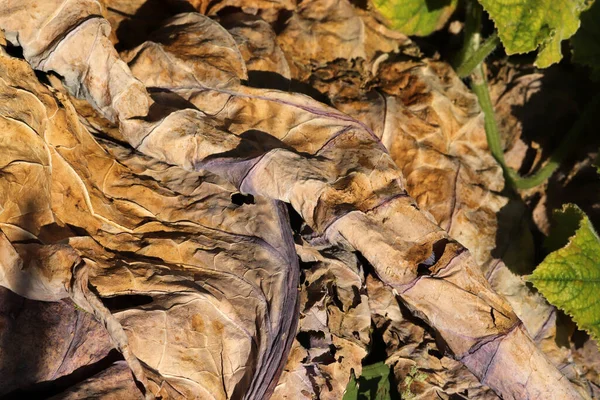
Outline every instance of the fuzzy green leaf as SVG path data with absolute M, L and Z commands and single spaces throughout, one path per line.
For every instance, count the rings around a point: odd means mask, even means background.
M 579 328 L 586 330 L 596 341 L 600 336 L 600 239 L 587 216 L 576 205 L 568 204 L 555 213 L 555 219 L 558 223 L 558 230 L 551 234 L 547 244 L 553 247 L 563 242 L 567 242 L 565 246 L 549 254 L 528 279 L 546 298 L 549 302 L 571 315 Z M 572 227 L 576 228 L 574 234 L 570 235 L 565 231 Z
M 361 377 L 357 378 L 352 374 L 350 381 L 347 386 L 346 391 L 342 400 L 386 400 L 390 398 L 390 383 L 389 379 L 390 369 L 383 361 L 375 364 L 363 366 Z
M 581 26 L 571 41 L 573 46 L 573 61 L 580 64 L 590 67 L 592 72 L 592 78 L 595 80 L 600 80 L 600 2 L 595 2 L 590 9 L 581 14 Z
M 422 36 L 426 36 L 442 28 L 455 9 L 457 4 L 457 0 L 373 0 L 374 7 L 389 21 L 392 28 L 408 35 Z
M 534 64 L 539 67 L 544 68 L 561 60 L 561 42 L 575 34 L 580 25 L 579 14 L 591 4 L 589 0 L 479 0 L 484 9 L 489 13 L 497 28 L 499 36 L 508 54 L 526 53 L 538 49 L 538 54 Z

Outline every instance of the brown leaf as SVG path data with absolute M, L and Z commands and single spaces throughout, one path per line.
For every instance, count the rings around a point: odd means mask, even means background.
M 20 224 L 5 206 L 4 217 L 13 222 L 11 234 L 15 241 L 24 236 L 30 240 L 45 230 L 62 230 L 71 247 L 63 245 L 36 246 L 50 255 L 36 254 L 41 263 L 26 269 L 37 275 L 19 276 L 18 267 L 34 256 L 35 245 L 27 245 L 21 257 L 12 249 L 2 260 L 15 259 L 12 271 L 28 286 L 22 288 L 13 280 L 2 282 L 25 296 L 55 300 L 70 294 L 71 269 L 51 269 L 66 262 L 53 262 L 53 258 L 74 247 L 86 260 L 90 282 L 105 299 L 119 297 L 125 300 L 126 310 L 114 313 L 128 333 L 129 347 L 145 366 L 165 374 L 182 375 L 191 381 L 167 379 L 179 393 L 198 393 L 200 385 L 208 387 L 211 393 L 264 392 L 278 373 L 280 360 L 285 355 L 286 339 L 295 329 L 293 324 L 297 275 L 290 270 L 295 265 L 295 254 L 283 229 L 289 229 L 281 207 L 269 200 L 257 198 L 247 204 L 235 204 L 231 198 L 238 195 L 216 177 L 186 172 L 139 155 L 111 140 L 96 141 L 79 123 L 72 107 L 65 98 L 54 100 L 51 93 L 33 80 L 31 72 L 24 63 L 3 58 L 4 68 L 11 67 L 11 79 L 47 101 L 47 105 L 27 114 L 36 124 L 30 132 L 46 139 L 39 146 L 52 155 L 51 166 L 42 176 L 50 183 L 40 187 L 42 200 L 47 198 L 49 213 L 30 215 L 28 222 Z M 145 312 L 143 306 L 133 307 L 126 302 L 127 296 L 148 296 L 155 312 Z M 182 328 L 180 333 L 175 332 L 172 341 L 154 333 L 165 327 L 165 319 Z M 112 328 L 108 328 L 118 347 L 126 345 L 117 328 Z M 149 371 L 151 379 L 157 379 L 156 390 L 165 378 Z M 15 93 L 17 99 L 30 93 L 8 88 L 4 91 Z M 194 342 L 198 347 L 198 354 L 190 358 L 189 347 Z M 269 215 L 265 222 L 256 219 L 251 215 Z M 214 364 L 217 355 L 226 360 L 225 364 Z M 5 153 L 7 157 L 20 157 L 17 151 Z M 77 300 L 83 306 L 94 298 Z M 30 163 L 15 163 L 22 168 L 29 168 Z M 50 241 L 63 238 L 45 234 Z M 35 287 L 46 287 L 47 295 Z M 155 358 L 162 353 L 165 361 Z M 177 306 L 181 300 L 187 307 Z M 214 333 L 206 335 L 211 326 Z M 159 338 L 159 343 L 147 344 Z M 163 353 L 155 351 L 161 345 Z
M 386 347 L 387 358 L 386 362 L 391 368 L 399 385 L 399 392 L 414 395 L 410 398 L 446 398 L 453 395 L 462 395 L 476 399 L 495 399 L 499 398 L 488 388 L 481 385 L 476 377 L 471 373 L 459 362 L 446 355 L 444 347 L 438 345 L 430 330 L 418 323 L 414 318 L 402 311 L 392 291 L 370 275 L 367 280 L 369 303 L 377 332 L 381 335 Z
M 106 357 L 112 347 L 106 332 L 89 313 L 74 308 L 72 304 L 65 301 L 48 303 L 24 299 L 10 292 L 6 289 L 0 287 L 0 343 L 2 347 L 0 354 L 0 395 L 5 395 L 17 389 L 25 389 L 36 383 L 50 381 L 73 374 L 76 370 L 99 362 Z
M 289 246 L 291 233 L 277 200 L 289 202 L 321 240 L 360 251 L 385 283 L 393 287 L 408 307 L 436 329 L 452 351 L 479 379 L 507 398 L 554 395 L 565 398 L 581 397 L 537 349 L 506 301 L 491 289 L 471 255 L 434 223 L 430 215 L 421 213 L 402 185 L 402 174 L 375 134 L 362 123 L 300 95 L 249 88 L 238 84 L 245 74 L 245 66 L 232 38 L 221 27 L 198 15 L 180 15 L 168 21 L 165 28 L 128 55 L 129 67 L 122 62 L 108 39 L 108 29 L 95 4 L 72 3 L 56 12 L 48 7 L 31 16 L 12 9 L 0 15 L 0 23 L 11 43 L 23 46 L 26 59 L 36 68 L 59 73 L 70 93 L 84 97 L 108 119 L 118 122 L 123 138 L 137 150 L 160 161 L 192 171 L 208 171 L 258 199 L 262 195 L 276 222 L 279 243 L 266 246 L 256 240 L 240 240 L 239 233 L 199 227 L 193 223 L 153 218 L 159 211 L 138 197 L 114 205 L 99 193 L 86 205 L 91 237 L 70 239 L 68 243 L 84 255 L 91 283 L 106 297 L 134 288 L 156 299 L 161 322 L 180 309 L 168 301 L 183 299 L 191 304 L 207 292 L 218 300 L 230 318 L 250 332 L 268 332 L 255 340 L 260 358 L 255 369 L 235 375 L 241 360 L 219 370 L 225 380 L 223 395 L 259 397 L 272 391 L 293 325 L 288 316 L 295 303 L 294 252 Z M 57 175 L 71 176 L 65 184 L 90 196 L 96 187 L 104 187 L 102 169 L 88 167 L 85 162 L 92 157 L 69 159 L 69 150 L 77 144 L 66 142 L 55 150 L 60 156 Z M 75 276 L 83 294 L 98 316 L 113 325 L 109 329 L 139 381 L 144 379 L 123 336 L 115 337 L 121 328 L 100 305 L 93 305 L 94 296 L 86 295 L 85 277 Z M 194 385 L 198 367 L 181 370 L 188 383 L 167 376 L 164 380 L 186 392 Z M 277 305 L 266 312 L 251 305 L 255 313 L 246 312 L 249 298 Z M 263 290 L 262 279 L 275 276 L 279 280 L 272 291 Z M 172 74 L 161 73 L 160 66 L 177 65 Z M 150 382 L 157 382 L 152 368 L 145 368 Z M 63 207 L 60 220 L 74 220 Z M 200 276 L 191 278 L 189 269 L 197 269 Z M 234 287 L 232 280 L 240 285 L 229 294 L 224 289 Z M 248 355 L 245 349 L 230 357 Z M 158 392 L 148 383 L 149 394 Z M 212 208 L 209 216 L 221 215 Z M 248 278 L 248 289 L 241 277 Z
M 71 400 L 86 399 L 92 397 L 96 399 L 112 399 L 116 398 L 139 399 L 143 399 L 143 397 L 133 381 L 130 370 L 125 362 L 116 362 L 105 370 L 75 385 L 64 392 L 50 398 L 52 400 Z
M 538 294 L 531 291 L 519 275 L 530 271 L 533 255 L 522 250 L 533 248 L 527 224 L 523 222 L 524 206 L 499 194 L 503 184 L 500 169 L 492 158 L 487 147 L 482 117 L 476 100 L 445 63 L 425 60 L 420 62 L 390 59 L 379 63 L 377 75 L 371 77 L 363 62 L 339 60 L 314 70 L 309 82 L 321 92 L 326 94 L 337 108 L 361 120 L 379 136 L 403 171 L 408 191 L 422 208 L 430 213 L 451 235 L 472 251 L 494 289 L 506 297 L 529 332 L 545 352 L 565 373 L 569 378 L 579 383 L 580 377 L 572 368 L 567 369 L 569 353 L 555 344 L 555 310 Z

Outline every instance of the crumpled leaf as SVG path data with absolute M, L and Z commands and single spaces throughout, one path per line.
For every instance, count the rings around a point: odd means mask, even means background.
M 367 78 L 347 71 L 360 70 L 366 67 L 341 61 L 315 70 L 311 83 L 317 88 L 326 93 L 336 107 L 361 120 L 375 132 L 403 172 L 408 190 L 423 209 L 430 213 L 441 226 L 471 249 L 478 263 L 483 264 L 490 258 L 490 253 L 496 246 L 495 240 L 496 214 L 507 203 L 507 199 L 497 194 L 502 188 L 501 171 L 489 153 L 483 129 L 482 118 L 475 99 L 446 64 L 428 60 L 421 62 L 390 59 L 379 63 L 376 77 Z
M 596 80 L 600 80 L 600 28 L 597 21 L 600 20 L 600 2 L 594 2 L 589 9 L 581 14 L 581 26 L 577 33 L 572 37 L 571 42 L 573 46 L 573 62 L 590 67 L 592 71 L 592 78 Z
M 454 354 L 482 380 L 506 397 L 531 397 L 550 393 L 566 398 L 581 398 L 576 391 L 536 348 L 508 304 L 490 288 L 467 250 L 451 239 L 428 216 L 420 212 L 403 188 L 401 174 L 372 131 L 346 115 L 299 95 L 249 88 L 239 84 L 246 71 L 232 39 L 223 28 L 196 14 L 180 15 L 169 21 L 160 33 L 128 54 L 129 68 L 118 56 L 108 39 L 107 23 L 98 16 L 97 4 L 70 3 L 59 11 L 44 3 L 38 14 L 25 16 L 19 9 L 0 15 L 0 26 L 6 30 L 9 42 L 22 46 L 25 57 L 35 68 L 60 74 L 68 91 L 86 98 L 105 117 L 119 124 L 119 131 L 127 143 L 148 157 L 192 171 L 208 171 L 244 192 L 271 202 L 288 201 L 320 240 L 361 252 L 385 283 L 395 288 L 409 308 L 435 327 Z M 110 274 L 88 274 L 101 295 L 116 295 L 133 286 L 146 293 L 155 285 L 169 285 L 156 276 L 185 268 L 180 257 L 197 251 L 206 230 L 186 227 L 191 218 L 182 227 L 138 222 L 141 232 L 166 232 L 168 239 L 165 245 L 160 234 L 141 240 L 128 232 L 118 236 L 118 247 L 78 269 L 77 282 L 84 283 L 86 268 Z M 267 358 L 256 373 L 248 372 L 249 387 L 234 385 L 244 377 L 236 365 L 220 369 L 227 378 L 226 395 L 263 396 L 272 386 L 260 382 L 274 380 L 279 366 Z M 169 313 L 185 312 L 176 302 L 200 296 L 195 286 L 191 293 L 169 295 L 161 290 L 158 314 L 169 324 Z M 157 380 L 153 368 L 146 368 L 148 394 L 157 394 L 175 386 L 187 392 L 195 381 Z M 280 335 L 288 332 L 291 321 L 278 319 L 277 334 L 258 342 L 267 354 L 282 355 Z M 91 258 L 110 246 L 111 238 L 98 247 L 88 239 L 68 241 Z M 223 263 L 231 279 L 248 272 L 236 262 L 235 252 Z M 172 251 L 173 242 L 190 228 L 197 242 Z M 219 280 L 208 268 L 213 295 L 233 286 L 227 279 Z M 177 292 L 190 285 L 183 274 L 176 274 L 170 287 Z M 125 337 L 119 336 L 119 346 L 133 371 L 135 358 L 126 355 Z M 220 236 L 226 250 L 239 250 L 247 260 L 248 247 L 237 248 Z M 150 258 L 151 262 L 130 260 L 125 249 Z M 118 272 L 130 279 L 119 289 L 112 280 Z M 239 300 L 243 309 L 249 298 L 265 298 L 258 293 L 227 301 Z M 290 268 L 289 252 L 284 250 L 277 261 Z M 124 319 L 135 318 L 141 305 L 121 314 Z M 286 301 L 291 288 L 283 284 L 286 289 L 275 290 Z M 198 255 L 211 267 L 213 259 L 210 253 Z M 99 306 L 94 309 L 107 319 L 113 318 Z M 168 65 L 181 68 L 162 71 L 154 68 Z M 94 300 L 81 285 L 84 300 Z M 289 235 L 279 235 L 279 243 L 285 243 Z M 145 240 L 166 246 L 147 246 Z M 290 310 L 290 302 L 284 302 L 282 310 Z M 186 371 L 188 380 L 197 369 Z M 169 358 L 165 367 L 168 371 L 173 364 Z M 48 17 L 53 24 L 39 24 Z M 281 282 L 295 282 L 286 275 Z M 134 346 L 132 354 L 145 351 Z M 430 297 L 429 293 L 440 293 L 442 297 Z M 123 326 L 114 323 L 116 333 Z M 133 205 L 145 218 L 149 216 Z M 138 227 L 129 222 L 129 230 Z M 121 258 L 125 265 L 113 262 Z M 256 314 L 249 317 L 255 324 Z M 122 252 L 116 257 L 109 253 Z
M 263 20 L 243 13 L 235 13 L 220 19 L 221 25 L 227 29 L 234 39 L 243 58 L 248 72 L 254 72 L 254 76 L 249 76 L 249 79 L 254 82 L 256 78 L 260 78 L 259 72 L 274 72 L 278 74 L 282 77 L 289 80 L 291 76 L 290 70 L 287 61 L 283 52 L 277 44 L 275 32 L 269 24 Z
M 427 61 L 420 63 L 400 60 L 382 61 L 376 79 L 366 79 L 360 72 L 362 64 L 339 61 L 315 70 L 310 83 L 328 95 L 335 106 L 366 123 L 384 141 L 398 165 L 402 167 L 409 191 L 423 209 L 431 212 L 439 222 L 472 251 L 494 289 L 506 296 L 540 347 L 572 380 L 579 382 L 580 376 L 575 368 L 569 363 L 569 351 L 557 347 L 554 339 L 556 312 L 543 298 L 525 285 L 525 281 L 513 271 L 527 272 L 531 262 L 522 249 L 532 248 L 522 205 L 512 202 L 497 193 L 500 189 L 501 179 L 497 174 L 498 170 L 488 151 L 480 113 L 472 96 L 448 66 L 440 62 Z M 440 182 L 440 178 L 447 174 L 447 178 Z
M 508 55 L 529 52 L 538 49 L 535 65 L 543 69 L 562 60 L 561 47 L 562 41 L 568 39 L 575 34 L 580 25 L 579 15 L 591 4 L 585 0 L 556 0 L 550 4 L 544 1 L 536 0 L 515 1 L 497 0 L 478 0 L 494 22 L 498 31 L 499 36 Z
M 442 28 L 454 11 L 457 4 L 457 0 L 394 0 L 390 1 L 384 0 L 373 0 L 374 7 L 390 22 L 391 27 L 407 35 L 426 36 Z
M 201 103 L 201 98 L 199 97 L 194 97 L 194 101 L 197 106 L 201 108 L 206 108 L 206 107 L 205 103 Z M 141 59 L 139 52 L 135 57 L 136 61 Z M 234 99 L 233 98 L 229 100 L 229 105 L 231 106 Z M 277 115 L 282 115 L 282 112 L 278 112 Z M 309 224 L 312 224 L 313 220 L 311 222 L 309 218 Z M 133 70 L 136 71 L 135 66 L 133 66 Z M 306 215 L 306 211 L 302 213 Z M 216 114 L 212 113 L 210 114 L 214 115 Z M 293 205 L 293 201 L 292 199 L 292 203 Z M 255 102 L 253 103 L 256 103 L 256 99 Z
M 67 390 L 48 399 L 53 400 L 78 400 L 92 397 L 96 399 L 104 399 L 108 400 L 117 398 L 138 399 L 144 399 L 131 376 L 131 372 L 128 366 L 124 361 L 120 361 L 113 364 L 106 369 L 79 383 L 73 386 Z
M 284 28 L 277 36 L 278 42 L 288 59 L 292 76 L 300 80 L 306 80 L 310 74 L 310 68 L 312 64 L 320 65 L 338 59 L 347 59 L 362 58 L 374 63 L 381 54 L 397 50 L 402 47 L 412 48 L 414 53 L 418 52 L 405 35 L 386 28 L 370 13 L 357 8 L 347 0 L 311 0 L 301 2 L 292 14 Z
M 598 346 L 597 342 L 589 338 L 580 348 L 574 348 L 573 355 L 578 365 L 582 366 L 583 373 L 587 380 L 592 383 L 591 385 L 591 398 L 598 398 L 600 395 L 600 346 Z
M 299 398 L 312 396 L 322 399 L 337 399 L 341 398 L 351 377 L 351 370 L 359 374 L 362 368 L 361 362 L 367 354 L 367 347 L 370 341 L 371 316 L 365 291 L 363 274 L 355 254 L 335 248 L 316 248 L 304 242 L 296 247 L 303 264 L 311 267 L 303 271 L 300 299 L 300 313 L 298 334 L 292 352 L 298 357 L 302 354 L 301 362 L 293 357 L 289 359 L 281 379 L 273 395 L 274 399 Z M 307 387 L 297 384 L 297 380 L 309 383 Z
M 398 391 L 406 396 L 418 399 L 441 398 L 448 399 L 458 395 L 463 395 L 471 399 L 495 399 L 499 398 L 488 387 L 481 385 L 476 377 L 462 364 L 446 354 L 443 346 L 438 345 L 435 334 L 405 310 L 401 309 L 392 291 L 370 275 L 367 279 L 368 296 L 376 334 L 381 336 L 381 340 L 385 343 L 387 358 L 386 363 L 390 366 L 398 384 Z
M 272 357 L 285 357 L 286 340 L 295 329 L 293 324 L 297 275 L 292 272 L 295 264 L 295 253 L 282 229 L 289 229 L 282 210 L 270 200 L 255 198 L 255 204 L 234 204 L 231 199 L 237 192 L 216 177 L 199 173 L 189 173 L 142 156 L 112 140 L 96 140 L 79 124 L 74 110 L 64 98 L 58 98 L 35 80 L 33 73 L 24 63 L 3 57 L 1 74 L 8 84 L 1 89 L 5 95 L 12 95 L 13 103 L 5 102 L 3 122 L 11 122 L 3 136 L 10 139 L 23 132 L 21 120 L 27 121 L 28 142 L 10 141 L 24 147 L 5 147 L 5 172 L 14 171 L 15 176 L 28 172 L 36 181 L 2 179 L 1 185 L 21 184 L 26 195 L 4 200 L 3 228 L 13 240 L 60 240 L 66 236 L 72 248 L 85 257 L 89 279 L 103 298 L 126 299 L 134 295 L 148 298 L 146 303 L 115 312 L 116 318 L 129 335 L 129 345 L 153 380 L 148 385 L 155 390 L 192 394 L 202 392 L 201 386 L 209 386 L 211 395 L 224 397 L 237 389 L 250 394 L 270 390 L 267 383 L 250 388 L 251 379 L 275 379 L 280 361 Z M 43 299 L 57 299 L 69 294 L 65 286 L 71 279 L 67 269 L 61 275 L 52 272 L 58 283 Z M 45 295 L 50 288 L 25 287 L 4 275 L 3 283 L 26 297 Z M 29 155 L 52 153 L 52 163 L 45 161 L 46 168 L 27 162 Z M 156 333 L 166 324 L 178 325 L 177 341 Z M 44 282 L 48 269 L 32 268 L 26 270 L 43 274 L 18 281 L 30 284 Z M 256 214 L 269 216 L 260 224 L 239 216 Z M 176 369 L 176 375 L 189 379 L 168 378 L 155 374 L 147 368 L 166 374 Z M 9 268 L 5 251 L 3 259 L 4 272 L 18 275 L 18 270 Z M 14 109 L 12 105 L 29 104 L 29 110 Z M 226 356 L 227 364 L 215 364 L 213 360 Z M 224 345 L 233 338 L 236 342 L 233 348 Z M 35 149 L 36 143 L 41 151 L 28 153 L 26 148 Z M 178 307 L 180 301 L 189 302 L 189 307 Z M 260 263 L 261 269 L 252 268 L 251 262 Z M 210 332 L 211 342 L 202 339 Z M 29 248 L 23 256 L 34 255 Z M 286 251 L 294 255 L 286 261 Z M 197 351 L 188 347 L 196 342 Z M 31 102 L 32 92 L 38 100 Z M 67 253 L 70 246 L 61 245 Z M 11 156 L 21 161 L 12 163 Z M 3 188 L 2 193 L 15 193 Z M 153 311 L 144 311 L 149 304 Z
M 551 237 L 553 241 L 564 241 L 566 232 L 574 223 L 579 225 L 564 247 L 549 254 L 528 279 L 532 282 L 537 289 L 553 304 L 567 312 L 574 320 L 581 329 L 585 329 L 596 340 L 600 335 L 600 330 L 597 325 L 600 320 L 600 312 L 598 299 L 600 275 L 600 239 L 597 234 L 587 216 L 575 205 L 566 205 L 557 214 L 558 232 L 555 237 Z
M 369 334 L 371 320 L 366 296 L 357 294 L 364 290 L 364 281 L 355 255 L 341 249 L 314 247 L 304 240 L 296 248 L 305 265 L 309 265 L 310 269 L 302 270 L 300 293 L 300 313 L 298 338 L 292 345 L 292 355 L 289 359 L 272 398 L 297 398 L 312 397 L 339 399 L 350 376 L 350 370 L 359 371 L 370 339 Z M 248 68 L 250 81 L 254 84 L 273 85 L 273 74 L 253 75 L 253 72 L 266 72 L 289 78 L 290 71 L 284 58 L 279 57 L 281 53 L 275 35 L 268 25 L 238 13 L 223 22 L 236 41 Z M 255 29 L 248 29 L 247 20 Z M 265 63 L 264 59 L 276 61 Z

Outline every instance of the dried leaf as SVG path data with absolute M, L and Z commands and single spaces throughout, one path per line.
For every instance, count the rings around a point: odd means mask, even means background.
M 367 285 L 369 301 L 376 330 L 385 344 L 388 357 L 386 363 L 392 367 L 392 371 L 399 385 L 399 391 L 410 397 L 426 399 L 434 397 L 447 398 L 461 394 L 467 394 L 468 398 L 481 399 L 495 399 L 499 398 L 488 388 L 481 385 L 476 377 L 471 373 L 459 362 L 444 354 L 446 348 L 438 346 L 435 337 L 428 328 L 400 308 L 392 291 L 377 280 L 368 276 Z M 414 380 L 419 371 L 425 371 L 420 379 Z
M 7 93 L 13 93 L 16 105 L 33 94 L 47 103 L 18 115 L 9 107 L 13 120 L 25 120 L 40 131 L 30 130 L 33 145 L 38 139 L 44 152 L 52 154 L 52 167 L 39 173 L 48 185 L 34 185 L 25 181 L 26 192 L 47 202 L 36 215 L 29 211 L 27 222 L 21 223 L 12 215 L 21 216 L 20 208 L 5 208 L 3 215 L 14 240 L 24 235 L 30 240 L 34 233 L 47 240 L 59 240 L 67 235 L 70 246 L 87 259 L 88 277 L 103 298 L 147 297 L 155 311 L 136 315 L 143 306 L 130 307 L 114 314 L 129 334 L 129 345 L 135 355 L 145 363 L 145 367 L 164 373 L 177 365 L 177 375 L 186 374 L 193 384 L 156 375 L 156 391 L 168 381 L 180 393 L 197 393 L 200 385 L 214 385 L 210 368 L 217 378 L 217 389 L 210 391 L 215 395 L 239 391 L 260 393 L 270 389 L 266 383 L 249 390 L 252 379 L 269 381 L 278 375 L 280 358 L 285 356 L 286 338 L 294 331 L 295 296 L 297 275 L 292 272 L 295 264 L 295 253 L 283 229 L 290 229 L 281 207 L 266 199 L 256 198 L 254 204 L 234 204 L 231 198 L 237 193 L 216 178 L 171 167 L 142 156 L 111 140 L 96 141 L 79 123 L 73 109 L 65 99 L 54 99 L 52 93 L 37 83 L 31 70 L 22 62 L 2 58 L 4 79 L 15 86 L 2 89 Z M 46 291 L 20 286 L 6 276 L 2 283 L 28 297 L 44 295 L 46 300 L 69 296 L 70 269 L 44 274 L 56 266 L 51 257 L 38 257 L 49 263 L 26 269 L 42 274 L 31 276 L 23 282 L 45 286 Z M 183 353 L 175 340 L 171 345 L 154 332 L 164 325 L 167 313 L 168 319 L 180 327 L 185 339 Z M 209 327 L 220 329 L 205 346 L 207 350 L 190 359 L 188 345 L 203 340 Z M 2 261 L 6 271 L 17 274 L 19 257 L 7 247 Z M 69 246 L 41 246 L 42 251 L 53 252 L 58 248 L 69 254 Z M 212 362 L 215 355 L 228 356 L 228 363 L 223 366 Z M 29 163 L 6 162 L 20 173 L 19 168 L 31 168 Z M 191 303 L 181 315 L 177 302 L 182 299 Z M 253 209 L 257 215 L 269 215 L 266 222 L 257 223 Z M 5 152 L 5 157 L 21 157 L 17 150 Z M 237 337 L 234 348 L 224 347 L 226 341 Z M 251 267 L 250 253 L 261 268 Z M 15 268 L 8 269 L 8 259 L 16 260 Z M 61 236 L 50 235 L 44 230 L 62 232 Z M 33 257 L 32 249 L 26 249 L 23 256 Z M 154 358 L 161 353 L 164 358 L 164 365 Z M 92 236 L 76 236 L 74 229 Z M 19 132 L 7 129 L 7 137 Z M 148 340 L 160 340 L 148 348 Z M 53 278 L 53 286 L 48 286 L 47 277 Z M 129 329 L 128 322 L 133 319 L 137 322 Z M 257 330 L 257 321 L 263 320 L 261 329 Z M 192 306 L 203 307 L 195 314 Z M 163 352 L 156 352 L 157 346 L 163 346 Z M 28 197 L 17 199 L 27 203 Z
M 569 351 L 558 348 L 555 342 L 555 310 L 539 295 L 526 286 L 524 280 L 514 272 L 527 273 L 532 263 L 532 254 L 524 254 L 523 250 L 532 248 L 528 228 L 522 217 L 524 213 L 524 207 L 498 194 L 502 184 L 498 168 L 488 151 L 480 113 L 471 95 L 446 64 L 429 61 L 418 63 L 411 61 L 393 60 L 380 62 L 377 77 L 365 80 L 364 74 L 359 74 L 363 65 L 339 60 L 325 67 L 315 69 L 310 83 L 328 95 L 335 106 L 363 121 L 383 140 L 406 177 L 408 190 L 416 199 L 420 207 L 430 212 L 448 231 L 475 254 L 493 288 L 506 297 L 540 347 L 573 380 L 579 383 L 580 376 L 569 364 Z
M 87 399 L 91 397 L 98 399 L 105 399 L 107 400 L 116 398 L 139 399 L 144 399 L 132 378 L 130 370 L 125 362 L 117 362 L 101 372 L 73 386 L 64 392 L 50 398 L 50 400 L 72 400 Z
M 17 296 L 6 289 L 0 287 L 0 342 L 2 350 L 0 352 L 0 395 L 4 396 L 18 389 L 24 390 L 33 384 L 63 378 L 63 381 L 80 368 L 99 365 L 112 348 L 107 333 L 94 319 L 92 315 L 66 302 L 56 302 L 50 303 L 27 300 Z M 128 368 L 130 384 L 134 383 Z
M 51 1 L 32 15 L 4 7 L 0 22 L 10 42 L 23 47 L 25 57 L 35 68 L 60 74 L 69 92 L 86 98 L 105 117 L 118 123 L 123 140 L 147 157 L 191 171 L 206 171 L 256 198 L 259 209 L 266 208 L 276 229 L 271 230 L 243 213 L 218 221 L 228 207 L 214 209 L 214 203 L 199 202 L 211 212 L 178 219 L 162 214 L 162 206 L 139 196 L 114 204 L 92 189 L 105 186 L 105 169 L 85 165 L 95 157 L 77 154 L 77 142 L 44 135 L 59 155 L 52 176 L 70 177 L 60 184 L 84 198 L 75 216 L 76 204 L 65 202 L 52 209 L 66 225 L 79 226 L 93 236 L 69 238 L 69 244 L 83 255 L 86 264 L 76 270 L 75 298 L 92 306 L 97 316 L 109 323 L 109 332 L 149 396 L 174 387 L 185 395 L 196 393 L 203 384 L 212 389 L 215 382 L 198 376 L 209 363 L 188 364 L 178 342 L 140 336 L 154 306 L 162 327 L 183 316 L 182 329 L 189 340 L 201 340 L 202 332 L 191 332 L 188 312 L 210 300 L 234 322 L 228 327 L 243 326 L 247 332 L 246 347 L 227 354 L 228 364 L 212 363 L 225 380 L 220 397 L 260 397 L 272 391 L 290 337 L 295 299 L 294 251 L 290 246 L 291 232 L 277 201 L 288 201 L 320 240 L 360 251 L 385 283 L 395 288 L 407 306 L 435 328 L 457 358 L 485 383 L 507 398 L 557 395 L 563 398 L 581 398 L 576 391 L 536 348 L 508 304 L 490 288 L 471 255 L 418 209 L 403 187 L 401 173 L 372 130 L 342 113 L 300 95 L 245 87 L 238 82 L 245 77 L 245 65 L 229 33 L 215 23 L 197 14 L 179 15 L 167 22 L 163 30 L 127 55 L 129 68 L 119 57 L 108 38 L 108 26 L 95 3 L 69 3 L 58 10 Z M 137 305 L 115 315 L 122 323 L 140 330 L 121 335 L 123 329 L 87 289 L 86 273 L 102 297 L 124 295 L 132 290 L 151 297 L 154 304 Z M 167 355 L 165 365 L 144 347 L 149 340 L 158 340 Z M 182 366 L 181 377 L 160 377 L 160 368 L 171 372 L 174 365 Z M 109 173 L 115 164 L 96 142 L 88 138 L 89 146 L 110 160 Z M 216 217 L 217 227 L 203 227 L 197 222 Z M 153 365 L 138 369 L 136 354 Z M 238 226 L 251 232 L 251 239 L 241 239 Z M 269 233 L 254 234 L 253 227 Z M 246 368 L 250 358 L 255 369 Z M 168 74 L 160 68 L 173 67 Z M 179 304 L 190 302 L 189 310 Z
M 388 29 L 369 12 L 356 8 L 347 0 L 312 0 L 304 1 L 296 8 L 283 29 L 277 36 L 280 45 L 289 61 L 292 75 L 296 79 L 305 80 L 310 74 L 310 65 L 315 64 L 320 65 L 324 63 L 338 59 L 347 59 L 362 58 L 372 62 L 381 54 L 396 50 L 401 47 L 411 47 L 411 43 L 405 35 Z

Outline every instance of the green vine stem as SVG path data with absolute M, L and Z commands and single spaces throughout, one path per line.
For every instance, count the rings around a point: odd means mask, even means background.
M 465 7 L 466 15 L 463 46 L 455 58 L 454 63 L 455 70 L 466 69 L 463 65 L 471 59 L 473 54 L 479 46 L 480 38 L 481 18 L 483 9 L 475 0 L 465 2 Z
M 504 152 L 495 118 L 494 108 L 491 100 L 483 62 L 499 43 L 497 33 L 492 34 L 484 43 L 480 45 L 481 37 L 480 33 L 482 8 L 475 0 L 467 2 L 464 47 L 459 53 L 458 62 L 456 68 L 457 74 L 462 78 L 471 75 L 471 89 L 477 97 L 485 119 L 484 125 L 489 149 L 491 153 L 502 168 L 508 184 L 517 189 L 529 189 L 545 183 L 556 170 L 560 164 L 576 147 L 580 138 L 588 125 L 600 108 L 600 94 L 596 95 L 588 104 L 576 122 L 542 168 L 530 176 L 522 177 L 507 165 L 504 158 Z
M 488 89 L 488 84 L 482 63 L 477 65 L 472 74 L 471 81 L 471 88 L 477 97 L 481 108 L 484 114 L 484 125 L 489 149 L 495 159 L 501 166 L 505 172 L 509 170 L 504 158 L 504 150 L 500 138 L 495 118 L 494 109 Z M 507 176 L 506 178 L 512 181 L 513 176 Z
M 503 148 L 495 119 L 494 108 L 490 96 L 482 63 L 473 71 L 471 88 L 476 95 L 485 117 L 484 123 L 489 150 L 503 169 L 507 182 L 517 189 L 530 189 L 546 182 L 565 159 L 580 143 L 581 136 L 585 133 L 588 126 L 600 109 L 600 94 L 596 95 L 587 105 L 574 124 L 545 164 L 533 174 L 525 177 L 520 176 L 517 172 L 506 165 Z
M 482 63 L 496 47 L 500 44 L 500 39 L 495 31 L 483 44 L 481 44 L 479 48 L 473 52 L 469 58 L 463 61 L 456 71 L 460 78 L 465 78 L 469 76 L 475 69 L 478 65 Z

